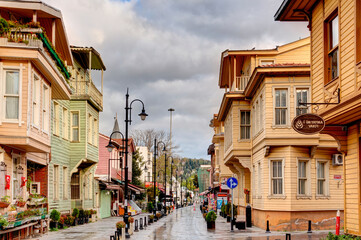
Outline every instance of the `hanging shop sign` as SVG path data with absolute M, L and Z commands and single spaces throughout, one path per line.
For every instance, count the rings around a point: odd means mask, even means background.
M 325 122 L 323 118 L 321 116 L 314 114 L 306 113 L 308 114 L 303 114 L 298 116 L 293 119 L 292 124 L 293 129 L 299 133 L 308 135 L 315 134 L 316 134 L 323 130 L 325 126 Z

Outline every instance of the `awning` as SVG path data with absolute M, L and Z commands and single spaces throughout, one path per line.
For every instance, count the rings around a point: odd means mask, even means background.
M 207 194 L 211 191 L 207 190 L 203 192 L 198 195 L 202 196 Z
M 144 192 L 146 191 L 142 188 L 135 185 L 131 184 L 128 183 L 128 188 L 136 194 L 139 195 L 139 194 Z M 124 188 L 125 182 L 122 181 L 118 179 L 114 178 L 112 178 L 112 180 L 122 185 L 122 188 Z
M 99 181 L 99 184 L 104 187 L 106 188 L 104 189 L 113 190 L 120 190 L 121 188 L 122 187 L 118 184 L 113 183 L 111 182 Z

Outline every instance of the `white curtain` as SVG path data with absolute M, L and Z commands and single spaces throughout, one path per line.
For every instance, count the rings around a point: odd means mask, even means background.
M 6 118 L 9 119 L 18 119 L 19 115 L 19 72 L 7 71 L 6 74 L 6 87 L 5 91 L 6 103 Z

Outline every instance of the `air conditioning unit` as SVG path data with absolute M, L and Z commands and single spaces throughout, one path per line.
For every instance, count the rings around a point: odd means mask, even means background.
M 344 162 L 343 155 L 341 154 L 333 154 L 332 157 L 332 164 L 335 166 L 339 166 L 343 165 L 343 160 Z

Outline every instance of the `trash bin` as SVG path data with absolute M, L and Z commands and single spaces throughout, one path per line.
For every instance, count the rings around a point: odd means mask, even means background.
M 246 227 L 248 228 L 252 227 L 252 212 L 251 212 L 252 210 L 250 205 L 248 204 L 246 208 Z

